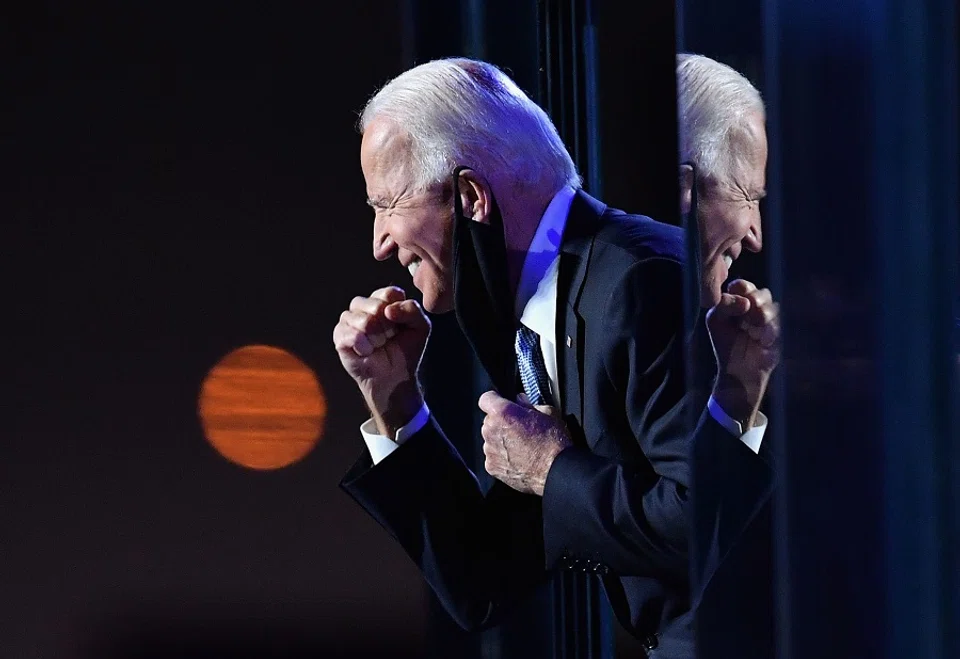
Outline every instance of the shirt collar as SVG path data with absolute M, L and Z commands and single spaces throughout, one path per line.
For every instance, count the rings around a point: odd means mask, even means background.
M 547 340 L 554 341 L 556 309 L 558 264 L 561 241 L 575 192 L 571 186 L 564 186 L 553 198 L 543 214 L 526 255 L 521 273 L 515 305 L 516 316 L 525 325 Z

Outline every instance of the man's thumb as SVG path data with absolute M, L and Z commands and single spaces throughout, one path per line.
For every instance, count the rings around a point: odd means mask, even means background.
M 413 300 L 406 300 L 392 303 L 385 308 L 384 315 L 387 320 L 398 325 L 416 329 L 429 328 L 430 323 L 417 302 Z
M 713 317 L 730 318 L 741 316 L 747 313 L 751 307 L 751 303 L 748 298 L 741 296 L 727 293 L 723 293 L 720 301 L 714 309 Z
M 561 417 L 560 411 L 556 407 L 547 405 L 537 405 L 532 407 L 536 410 L 549 416 L 560 419 Z

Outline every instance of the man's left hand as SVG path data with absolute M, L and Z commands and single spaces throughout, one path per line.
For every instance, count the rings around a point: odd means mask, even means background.
M 485 469 L 489 474 L 517 491 L 542 496 L 547 475 L 557 455 L 572 444 L 569 432 L 556 410 L 548 406 L 534 406 L 509 401 L 493 391 L 488 391 L 479 398 L 478 405 L 486 415 L 481 429 L 484 441 Z

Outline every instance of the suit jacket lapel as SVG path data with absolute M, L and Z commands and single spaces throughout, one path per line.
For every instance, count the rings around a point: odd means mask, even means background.
M 573 199 L 563 236 L 560 251 L 556 324 L 558 380 L 561 392 L 561 410 L 572 430 L 576 426 L 576 435 L 582 435 L 581 422 L 583 415 L 583 378 L 584 348 L 583 343 L 584 333 L 583 320 L 579 313 L 579 301 L 583 290 L 599 219 L 607 206 L 580 190 Z

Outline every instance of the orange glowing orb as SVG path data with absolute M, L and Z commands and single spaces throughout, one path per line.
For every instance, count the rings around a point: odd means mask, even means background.
M 261 470 L 279 469 L 294 463 L 309 453 L 321 437 L 326 411 L 326 401 L 319 383 L 313 371 L 296 357 L 282 349 L 260 345 L 252 345 L 235 350 L 221 359 L 207 375 L 202 385 L 199 401 L 199 415 L 207 440 L 224 457 L 241 466 Z

